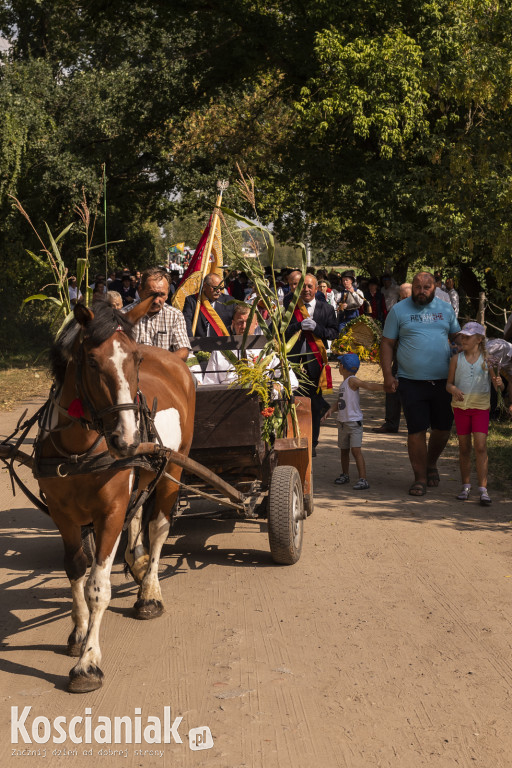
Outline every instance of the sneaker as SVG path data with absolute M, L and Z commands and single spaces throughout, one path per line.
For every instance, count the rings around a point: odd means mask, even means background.
M 365 490 L 370 488 L 370 486 L 367 480 L 363 478 L 360 478 L 359 480 L 353 487 L 354 490 Z
M 350 480 L 349 475 L 342 473 L 333 481 L 337 484 L 345 484 L 349 482 Z
M 492 502 L 487 492 L 487 490 L 486 490 L 481 493 L 480 498 L 480 505 L 485 506 L 489 506 L 493 503 Z
M 471 486 L 469 485 L 464 485 L 461 491 L 457 496 L 456 499 L 466 501 L 468 498 L 470 494 Z

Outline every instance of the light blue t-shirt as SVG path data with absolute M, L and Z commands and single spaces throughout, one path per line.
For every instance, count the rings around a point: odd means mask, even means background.
M 411 298 L 404 299 L 393 306 L 386 319 L 383 331 L 384 338 L 399 339 L 397 351 L 398 377 L 420 380 L 435 380 L 447 378 L 450 358 L 450 349 L 448 336 L 461 330 L 451 305 L 436 297 L 430 304 L 423 306 L 416 305 Z

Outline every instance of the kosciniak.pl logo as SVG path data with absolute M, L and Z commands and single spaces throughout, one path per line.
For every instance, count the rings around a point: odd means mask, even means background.
M 63 744 L 68 741 L 74 744 L 158 744 L 184 743 L 178 730 L 184 717 L 179 716 L 172 719 L 170 706 L 163 706 L 163 717 L 152 715 L 142 716 L 142 708 L 135 708 L 133 716 L 120 716 L 110 717 L 102 715 L 93 716 L 91 708 L 85 708 L 83 716 L 77 714 L 69 719 L 65 716 L 58 716 L 51 720 L 45 716 L 31 717 L 32 706 L 25 706 L 20 713 L 18 706 L 11 706 L 11 744 L 46 744 L 50 742 L 54 744 Z M 213 747 L 213 738 L 209 726 L 200 726 L 189 730 L 188 735 L 190 750 L 201 750 Z

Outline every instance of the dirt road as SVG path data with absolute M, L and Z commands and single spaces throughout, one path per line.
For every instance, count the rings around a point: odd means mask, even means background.
M 71 660 L 62 653 L 70 627 L 68 583 L 61 568 L 61 542 L 52 524 L 19 494 L 13 501 L 6 472 L 0 475 L 2 613 L 0 760 L 1 766 L 93 766 L 135 766 L 241 768 L 420 768 L 509 768 L 512 763 L 512 643 L 511 611 L 512 585 L 511 500 L 494 491 L 491 508 L 453 499 L 459 483 L 456 456 L 447 454 L 441 462 L 441 485 L 417 501 L 407 495 L 410 477 L 404 435 L 373 435 L 369 428 L 381 422 L 383 397 L 377 393 L 362 395 L 366 423 L 364 447 L 371 489 L 362 493 L 332 484 L 339 468 L 335 424 L 323 427 L 315 468 L 315 512 L 306 522 L 303 555 L 294 567 L 278 567 L 271 562 L 265 523 L 199 522 L 178 525 L 163 551 L 161 578 L 167 612 L 155 622 L 137 622 L 130 617 L 136 590 L 119 563 L 114 566 L 112 603 L 102 625 L 104 687 L 93 693 L 74 697 L 64 691 Z M 92 716 L 93 730 L 101 718 L 130 717 L 134 723 L 140 707 L 143 729 L 149 716 L 163 719 L 164 707 L 170 707 L 172 719 L 182 717 L 178 732 L 184 743 L 155 744 L 113 743 L 11 744 L 11 707 L 31 707 L 26 724 L 29 735 L 34 717 Z M 210 749 L 190 750 L 187 733 L 195 727 L 210 728 L 214 744 Z M 0 432 L 6 434 L 17 413 L 0 417 Z

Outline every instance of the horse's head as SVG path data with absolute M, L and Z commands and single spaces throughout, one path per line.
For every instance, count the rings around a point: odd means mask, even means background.
M 76 383 L 79 396 L 90 415 L 96 429 L 104 435 L 111 454 L 118 458 L 132 455 L 140 442 L 137 414 L 138 369 L 142 357 L 132 336 L 132 321 L 114 309 L 106 302 L 97 302 L 92 310 L 79 303 L 74 308 L 74 316 L 81 329 L 75 349 Z

